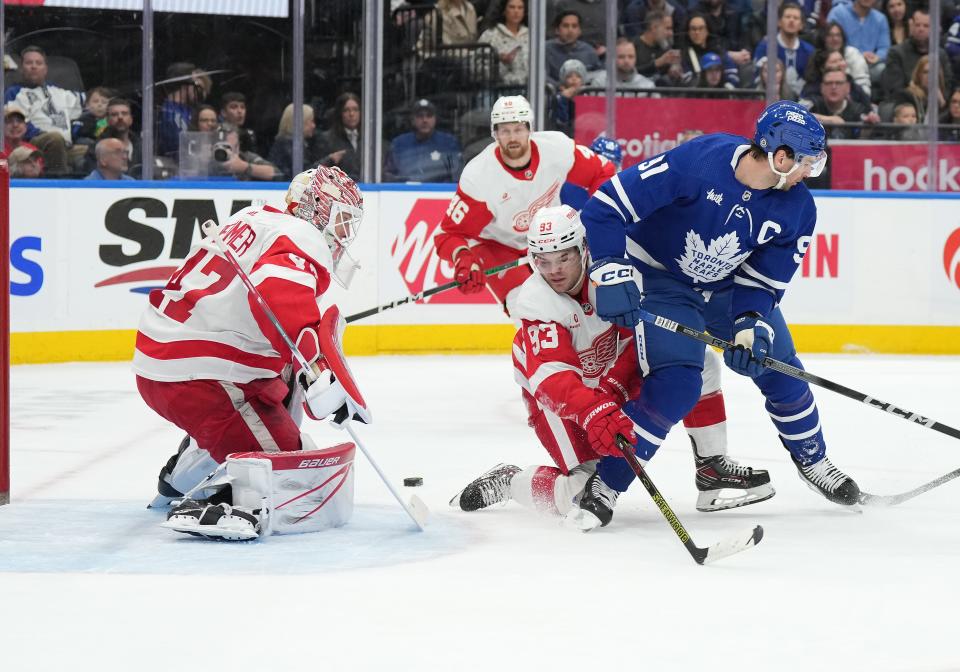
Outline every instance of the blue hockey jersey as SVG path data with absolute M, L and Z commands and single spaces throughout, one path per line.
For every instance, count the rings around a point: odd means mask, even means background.
M 735 178 L 735 168 L 750 146 L 744 138 L 726 134 L 709 134 L 695 139 L 617 174 L 596 191 L 581 212 L 592 258 L 624 257 L 666 272 L 696 288 L 714 291 L 734 286 L 731 311 L 734 316 L 752 311 L 766 316 L 779 301 L 808 248 L 816 220 L 816 208 L 809 190 L 801 183 L 788 190 L 752 190 Z

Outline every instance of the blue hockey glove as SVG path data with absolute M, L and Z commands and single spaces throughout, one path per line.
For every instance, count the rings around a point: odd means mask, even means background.
M 596 287 L 597 314 L 602 319 L 621 327 L 630 328 L 635 327 L 640 321 L 639 309 L 641 297 L 639 289 L 633 278 L 633 266 L 623 258 L 606 258 L 594 262 L 590 267 L 589 278 Z
M 774 339 L 774 330 L 756 313 L 748 313 L 738 317 L 734 323 L 734 347 L 724 352 L 724 360 L 727 366 L 739 374 L 751 377 L 757 377 L 765 370 L 761 363 L 768 354 Z

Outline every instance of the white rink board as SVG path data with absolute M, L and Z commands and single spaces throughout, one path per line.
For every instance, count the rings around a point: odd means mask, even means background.
M 11 190 L 12 281 L 15 289 L 11 298 L 12 332 L 35 332 L 134 329 L 145 302 L 144 288 L 163 284 L 170 270 L 181 262 L 204 217 L 213 216 L 224 222 L 236 201 L 281 204 L 283 189 L 183 188 L 146 183 L 127 188 L 84 188 L 68 182 L 34 182 Z M 805 271 L 792 282 L 783 306 L 792 324 L 831 325 L 960 325 L 960 280 L 950 279 L 960 261 L 960 250 L 947 248 L 949 238 L 960 238 L 960 202 L 957 198 L 818 196 L 819 221 Z M 380 185 L 366 188 L 366 217 L 351 252 L 363 265 L 348 295 L 337 289 L 329 295 L 349 315 L 452 279 L 452 269 L 435 256 L 432 239 L 451 191 L 447 188 L 392 188 Z M 431 303 L 392 310 L 364 324 L 506 324 L 505 316 L 489 295 L 466 304 L 457 292 L 436 295 Z

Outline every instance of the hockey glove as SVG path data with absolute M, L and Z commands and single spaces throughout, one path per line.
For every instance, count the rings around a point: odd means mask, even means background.
M 627 260 L 620 258 L 606 258 L 594 262 L 590 268 L 590 279 L 596 287 L 597 314 L 602 319 L 621 327 L 630 328 L 635 327 L 640 321 L 639 309 L 641 298 L 639 289 L 633 278 L 633 267 Z
M 586 431 L 590 445 L 598 455 L 621 456 L 616 440 L 617 435 L 621 434 L 633 445 L 636 441 L 632 421 L 622 413 L 618 405 L 607 397 L 603 397 L 593 406 L 580 413 L 581 425 Z
M 462 248 L 455 258 L 455 280 L 460 283 L 459 290 L 465 294 L 472 294 L 482 291 L 485 285 L 486 280 L 478 259 L 476 255 L 467 248 Z
M 751 377 L 756 377 L 763 373 L 764 369 L 761 363 L 768 354 L 774 339 L 774 330 L 756 313 L 747 313 L 738 317 L 734 323 L 734 347 L 724 352 L 724 360 L 728 367 L 740 374 Z

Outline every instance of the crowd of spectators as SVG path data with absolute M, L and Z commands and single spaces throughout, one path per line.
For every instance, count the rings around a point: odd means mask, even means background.
M 830 138 L 924 139 L 927 115 L 935 114 L 943 126 L 940 140 L 960 141 L 960 92 L 953 74 L 960 61 L 960 2 L 954 16 L 931 17 L 925 4 L 903 0 L 783 0 L 777 9 L 777 85 L 780 97 L 801 102 L 828 126 Z M 766 4 L 760 0 L 620 0 L 615 54 L 606 54 L 605 3 L 600 0 L 547 0 L 547 40 L 544 50 L 548 86 L 546 127 L 573 135 L 578 95 L 601 94 L 607 83 L 606 59 L 614 58 L 615 86 L 620 94 L 638 97 L 762 97 L 767 75 Z M 289 180 L 296 141 L 301 144 L 305 165 L 338 165 L 354 178 L 361 178 L 361 101 L 355 93 L 343 92 L 328 109 L 303 106 L 303 129 L 294 129 L 292 104 L 286 104 L 274 133 L 259 125 L 261 139 L 248 122 L 248 98 L 239 91 L 216 91 L 212 74 L 193 62 L 168 63 L 159 82 L 155 120 L 156 156 L 164 174 L 176 174 L 189 153 L 195 175 L 217 179 Z M 29 46 L 3 62 L 16 70 L 16 82 L 4 92 L 4 140 L 10 166 L 16 176 L 125 179 L 142 175 L 142 153 L 137 105 L 104 83 L 78 92 L 48 80 L 47 54 L 41 47 Z M 525 88 L 529 73 L 530 46 L 526 0 L 422 0 L 409 13 L 417 23 L 416 49 L 422 59 L 435 55 L 437 45 L 488 45 L 495 57 L 495 86 Z M 384 142 L 384 179 L 409 182 L 456 181 L 467 155 L 482 147 L 485 139 L 466 136 L 467 113 L 455 118 L 440 95 L 429 92 L 404 105 Z M 928 42 L 932 30 L 941 35 L 937 100 L 927 100 Z M 487 104 L 462 81 L 478 110 Z M 405 2 L 392 0 L 391 8 L 400 22 Z

